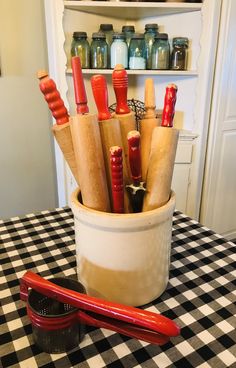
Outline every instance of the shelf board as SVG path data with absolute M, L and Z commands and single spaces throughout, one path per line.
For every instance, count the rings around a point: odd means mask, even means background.
M 157 75 L 164 76 L 197 76 L 198 72 L 194 70 L 181 71 L 171 70 L 127 70 L 128 75 L 154 75 L 159 76 Z M 89 74 L 93 75 L 94 74 L 106 74 L 111 75 L 113 71 L 113 69 L 83 69 L 83 73 L 84 75 Z M 66 72 L 68 75 L 72 74 L 72 69 L 68 68 Z
M 198 11 L 202 10 L 202 3 L 193 3 L 163 2 L 140 2 L 112 1 L 82 1 L 78 0 L 74 1 L 64 0 L 64 5 L 66 9 L 75 10 L 104 16 L 113 17 L 124 19 L 140 19 L 144 17 L 150 17 L 160 15 L 164 15 Z

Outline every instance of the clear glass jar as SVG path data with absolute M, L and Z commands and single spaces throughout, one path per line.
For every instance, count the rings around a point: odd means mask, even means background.
M 126 42 L 128 47 L 129 47 L 130 41 L 132 37 L 135 32 L 135 27 L 132 25 L 126 25 L 122 26 L 122 33 L 124 33 Z
M 125 41 L 125 35 L 122 33 L 114 33 L 113 36 L 113 41 L 111 45 L 111 68 L 114 68 L 117 64 L 121 64 L 125 67 L 123 68 L 128 68 L 128 49 L 127 45 Z
M 135 70 L 142 69 L 146 69 L 145 47 L 144 34 L 139 33 L 135 33 L 131 39 L 129 47 L 129 69 L 133 69 Z
M 152 61 L 151 54 L 152 46 L 154 42 L 154 38 L 158 33 L 158 24 L 154 23 L 150 24 L 146 24 L 145 27 L 145 34 L 144 32 L 145 40 L 145 51 L 146 63 L 146 67 L 147 69 L 151 69 L 152 67 Z
M 170 51 L 170 47 L 168 39 L 168 34 L 164 33 L 159 33 L 159 34 L 155 36 L 151 54 L 152 62 L 152 69 L 160 70 L 164 70 L 169 69 Z
M 91 68 L 98 69 L 107 69 L 108 67 L 108 45 L 106 41 L 106 37 L 104 33 L 93 33 L 92 36 L 92 40 L 90 49 L 91 53 Z
M 90 46 L 88 41 L 87 40 L 87 33 L 85 32 L 74 32 L 72 41 L 71 46 L 71 57 L 75 56 L 79 56 L 80 57 L 81 65 L 82 68 L 90 68 Z
M 187 55 L 188 47 L 189 41 L 188 43 L 188 38 L 184 37 L 175 37 L 177 38 L 173 38 L 173 47 L 171 57 L 171 69 L 176 70 L 186 70 L 187 68 Z
M 112 42 L 112 38 L 114 33 L 113 26 L 112 24 L 100 24 L 99 31 L 97 32 L 102 33 L 104 33 L 106 37 L 106 41 L 108 45 L 108 68 L 110 68 L 110 49 Z

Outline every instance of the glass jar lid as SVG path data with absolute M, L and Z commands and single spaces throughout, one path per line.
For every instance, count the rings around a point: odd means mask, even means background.
M 144 34 L 142 33 L 135 33 L 133 34 L 131 39 L 144 39 Z
M 100 32 L 96 32 L 92 34 L 92 39 L 98 38 L 101 39 L 106 39 L 106 35 L 104 33 Z
M 189 41 L 187 37 L 175 37 L 174 39 L 173 37 L 172 43 L 173 41 L 173 46 L 183 46 L 187 48 L 189 43 Z
M 145 24 L 145 30 L 153 29 L 158 30 L 158 24 L 154 23 L 150 24 Z
M 153 38 L 157 39 L 168 40 L 168 34 L 166 33 L 159 33 Z
M 87 33 L 85 32 L 74 32 L 73 34 L 73 38 L 87 38 Z
M 105 32 L 106 31 L 113 31 L 113 25 L 111 24 L 100 24 L 100 30 Z
M 112 35 L 112 39 L 120 39 L 125 40 L 125 36 L 124 33 L 117 33 L 119 32 L 115 33 Z
M 132 25 L 126 25 L 122 26 L 122 32 L 135 32 L 135 27 Z

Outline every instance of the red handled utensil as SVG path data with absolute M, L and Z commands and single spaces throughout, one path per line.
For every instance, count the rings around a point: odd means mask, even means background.
M 127 134 L 131 131 L 136 129 L 135 113 L 131 111 L 127 103 L 128 85 L 128 76 L 126 71 L 123 65 L 117 64 L 114 69 L 112 75 L 112 83 L 116 98 L 116 108 L 115 112 L 114 117 L 118 119 L 120 123 L 121 134 L 125 160 L 128 171 L 129 177 L 130 177 L 129 163 L 128 158 L 128 153 Z
M 123 165 L 122 148 L 118 146 L 114 146 L 110 148 L 110 158 L 111 172 L 112 188 L 113 208 L 113 212 L 116 213 L 124 213 L 124 194 L 123 173 Z
M 121 132 L 119 120 L 116 118 L 112 117 L 108 107 L 108 96 L 107 83 L 105 77 L 102 75 L 94 75 L 91 79 L 91 83 L 94 99 L 97 107 L 99 124 L 104 157 L 107 176 L 108 181 L 108 185 L 111 203 L 112 201 L 112 184 L 110 162 L 110 147 L 117 146 L 121 147 L 123 152 L 124 152 Z M 128 184 L 128 173 L 126 163 L 123 159 L 123 172 L 124 184 Z M 129 211 L 129 203 L 125 192 L 125 201 L 124 205 L 126 214 Z
M 33 309 L 29 302 L 30 296 L 28 298 L 28 288 L 32 288 L 37 294 L 41 294 L 47 298 L 49 303 L 56 299 L 56 305 L 53 313 L 54 317 L 61 318 L 60 322 L 63 324 L 63 314 L 64 310 L 60 304 L 65 303 L 79 309 L 76 317 L 80 323 L 85 323 L 96 327 L 107 328 L 134 338 L 140 339 L 155 344 L 163 344 L 169 341 L 169 337 L 180 335 L 180 328 L 171 320 L 161 315 L 155 313 L 124 305 L 103 300 L 93 297 L 88 296 L 77 291 L 62 287 L 51 282 L 28 270 L 21 279 L 20 288 L 20 293 L 21 299 L 28 302 L 28 314 L 31 319 L 32 323 L 36 326 L 42 322 L 46 329 L 56 329 L 56 323 L 54 323 L 53 318 L 42 317 L 48 319 L 48 325 L 46 321 L 40 321 L 43 313 L 39 314 L 34 311 L 37 309 L 37 302 Z M 66 326 L 73 322 L 74 323 L 75 316 L 70 316 L 70 320 L 65 321 Z M 61 332 L 58 329 L 58 334 Z
M 67 110 L 62 99 L 54 81 L 49 77 L 47 72 L 43 70 L 39 70 L 37 74 L 38 78 L 40 82 L 39 85 L 41 92 L 42 92 L 50 110 L 57 123 L 52 126 L 52 131 L 57 142 L 63 154 L 65 159 L 69 166 L 78 184 L 79 184 L 79 180 L 78 175 L 74 150 L 71 134 L 70 128 L 69 115 Z
M 72 137 L 75 153 L 76 162 L 80 180 L 80 186 L 83 204 L 88 207 L 97 210 L 105 212 L 110 212 L 110 202 L 106 176 L 106 172 L 101 139 L 97 116 L 98 115 L 89 113 L 89 110 L 87 104 L 87 99 L 82 72 L 80 58 L 77 56 L 71 59 L 73 76 L 75 99 L 77 107 L 77 115 L 72 117 L 71 118 L 71 127 Z
M 170 197 L 171 189 L 171 185 L 173 173 L 179 133 L 178 129 L 173 128 L 173 121 L 175 109 L 177 86 L 173 84 L 171 84 L 166 87 L 161 127 L 155 127 L 152 134 L 150 157 L 148 167 L 146 184 L 147 192 L 144 199 L 143 207 L 143 211 L 151 210 L 162 206 L 167 203 Z
M 140 140 L 140 133 L 135 130 L 129 132 L 127 138 L 129 152 L 128 150 L 129 164 L 130 170 L 133 183 L 125 186 L 129 194 L 133 210 L 133 212 L 137 213 L 142 211 L 143 200 L 146 189 L 142 180 L 141 169 L 141 163 Z

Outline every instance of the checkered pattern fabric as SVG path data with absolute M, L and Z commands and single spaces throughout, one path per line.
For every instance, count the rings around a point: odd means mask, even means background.
M 130 367 L 155 367 L 164 368 L 168 367 L 183 368 L 197 367 L 201 368 L 214 367 L 223 368 L 236 367 L 236 323 L 235 314 L 236 246 L 179 212 L 174 213 L 170 278 L 166 291 L 160 297 L 143 308 L 160 313 L 174 320 L 181 328 L 181 335 L 161 347 L 126 337 L 108 330 L 88 327 L 85 337 L 79 347 L 68 353 L 58 354 L 48 354 L 41 351 L 33 342 L 31 325 L 27 316 L 25 303 L 20 300 L 19 289 L 19 281 L 27 269 L 31 270 L 46 278 L 53 276 L 75 276 L 75 246 L 72 214 L 69 208 L 63 208 L 52 211 L 44 211 L 38 214 L 31 214 L 21 218 L 16 217 L 6 221 L 0 221 L 1 281 L 0 293 L 2 306 L 1 313 L 1 345 L 0 356 L 2 367 L 21 367 L 28 368 L 43 367 L 47 368 L 56 367 L 60 368 L 75 367 L 113 368 Z

